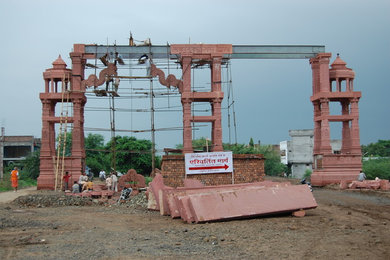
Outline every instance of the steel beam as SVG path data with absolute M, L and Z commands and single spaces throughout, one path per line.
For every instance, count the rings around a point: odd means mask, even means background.
M 234 59 L 305 59 L 315 57 L 319 53 L 325 52 L 325 46 L 313 45 L 233 45 L 233 52 L 229 58 Z
M 314 57 L 319 53 L 325 53 L 325 46 L 319 45 L 233 45 L 233 53 L 224 55 L 224 59 L 306 59 Z M 85 45 L 85 53 L 96 55 L 98 59 L 108 53 L 113 59 L 116 52 L 123 59 L 137 59 L 144 54 L 152 53 L 153 59 L 168 59 L 178 60 L 180 56 L 170 54 L 170 46 L 161 45 L 143 46 L 118 46 L 110 45 L 106 46 L 100 45 Z

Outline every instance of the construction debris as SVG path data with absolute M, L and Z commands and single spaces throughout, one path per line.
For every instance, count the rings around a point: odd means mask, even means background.
M 185 182 L 185 187 L 179 187 L 175 189 L 164 185 L 162 176 L 158 173 L 149 186 L 149 195 L 148 208 L 152 210 L 159 210 L 161 215 L 169 215 L 173 218 L 180 218 L 189 223 L 198 223 L 214 221 L 253 217 L 274 214 L 289 213 L 301 217 L 305 215 L 305 209 L 317 208 L 317 204 L 308 186 L 306 185 L 292 185 L 288 182 L 279 183 L 269 181 L 231 185 L 207 186 L 203 186 L 199 181 L 186 179 Z
M 90 196 L 69 196 L 63 194 L 65 193 L 61 193 L 49 191 L 45 191 L 44 193 L 30 195 L 24 196 L 19 197 L 11 203 L 18 206 L 21 208 L 37 208 L 52 207 L 75 206 L 95 206 L 99 205 L 106 206 L 112 206 L 117 204 L 118 197 L 110 199 L 95 199 Z M 129 200 L 127 200 L 123 203 L 121 203 L 127 207 L 136 208 L 146 208 L 147 199 L 144 191 L 134 196 L 131 196 Z M 83 193 L 78 193 L 80 195 Z

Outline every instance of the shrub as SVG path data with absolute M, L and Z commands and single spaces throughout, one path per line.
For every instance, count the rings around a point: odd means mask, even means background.
M 387 181 L 390 177 L 390 159 L 388 158 L 382 158 L 380 159 L 372 159 L 365 161 L 363 161 L 363 173 L 364 171 L 368 179 L 374 179 L 377 177 L 381 179 L 387 179 Z
M 154 179 L 152 177 L 146 176 L 145 179 L 146 186 L 148 186 L 148 184 Z

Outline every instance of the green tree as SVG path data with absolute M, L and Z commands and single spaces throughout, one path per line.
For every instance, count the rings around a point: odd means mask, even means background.
M 211 151 L 212 147 L 212 144 L 210 139 L 203 137 L 200 138 L 192 140 L 192 146 L 194 150 L 198 151 L 202 151 L 206 152 L 207 150 L 210 151 Z M 181 149 L 183 148 L 183 144 L 179 144 L 175 146 L 177 149 Z
M 365 161 L 363 161 L 363 170 L 365 173 L 368 179 L 374 179 L 377 177 L 381 179 L 385 179 L 389 180 L 390 176 L 390 159 L 386 158 L 382 158 L 380 159 L 372 159 Z
M 249 146 L 252 147 L 254 147 L 254 142 L 252 137 L 251 137 L 249 142 Z
M 254 147 L 255 146 L 247 146 L 243 144 L 233 144 L 235 145 L 224 144 L 224 150 L 229 150 L 233 152 L 233 154 L 263 154 L 265 159 L 265 174 L 268 175 L 275 176 L 287 171 L 287 166 L 281 163 L 280 155 L 278 151 L 277 151 L 270 145 L 262 145 Z
M 262 153 L 266 159 L 265 164 L 265 174 L 268 175 L 275 176 L 279 175 L 284 172 L 287 172 L 287 166 L 281 163 L 280 153 L 274 149 L 271 145 L 262 145 L 257 149 L 261 155 Z
M 35 180 L 39 176 L 40 170 L 40 150 L 36 150 L 24 159 L 22 163 L 21 178 L 22 179 L 26 178 L 30 178 Z
M 147 140 L 138 140 L 134 137 L 120 136 L 115 137 L 116 144 L 115 146 L 116 150 L 115 154 L 117 170 L 125 174 L 129 169 L 134 169 L 140 174 L 145 175 L 149 175 L 152 169 L 152 158 L 151 151 L 152 145 L 151 141 Z M 105 145 L 106 150 L 111 150 L 112 144 L 112 140 Z M 160 158 L 156 156 L 156 160 L 155 162 L 157 168 L 160 162 Z M 111 161 L 113 158 L 113 154 L 114 153 L 110 152 L 107 158 Z
M 362 145 L 362 154 L 367 157 L 369 156 L 380 157 L 390 157 L 390 140 L 377 140 L 379 141 L 375 143 L 371 143 L 368 145 Z
M 88 134 L 85 138 L 86 160 L 86 164 L 91 170 L 94 174 L 98 174 L 103 168 L 105 171 L 109 171 L 110 167 L 110 162 L 108 156 L 106 156 L 106 152 L 103 150 L 105 149 L 104 142 L 104 138 L 102 135 L 98 134 Z
M 63 154 L 63 146 L 65 143 L 65 156 L 71 156 L 72 146 L 72 134 L 71 132 L 67 132 L 65 136 L 63 133 L 62 133 L 58 135 L 56 140 L 57 142 L 57 147 L 56 156 L 59 148 L 60 154 L 60 158 Z M 61 143 L 60 141 L 61 138 Z

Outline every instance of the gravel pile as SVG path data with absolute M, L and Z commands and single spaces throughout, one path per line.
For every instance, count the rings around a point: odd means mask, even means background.
M 131 196 L 129 200 L 123 201 L 122 200 L 121 205 L 125 205 L 129 207 L 147 209 L 148 199 L 147 201 L 146 195 L 144 192 L 140 192 L 140 193 L 134 196 Z
M 90 198 L 85 198 L 73 196 L 66 196 L 63 194 L 47 194 L 41 193 L 43 194 L 38 194 L 23 196 L 19 197 L 12 202 L 20 207 L 39 207 L 37 208 L 46 207 L 50 207 L 71 206 L 89 206 L 93 204 L 92 199 Z
M 42 192 L 42 193 L 23 196 L 19 197 L 11 203 L 18 206 L 21 208 L 27 208 L 34 207 L 38 208 L 49 207 L 76 206 L 105 206 L 109 205 L 112 206 L 114 205 L 123 206 L 140 209 L 147 209 L 147 199 L 145 193 L 141 192 L 135 196 L 131 196 L 130 199 L 122 201 L 118 204 L 118 197 L 109 200 L 105 199 L 95 199 L 88 197 L 71 196 L 67 196 L 62 193 L 46 192 L 48 193 Z

